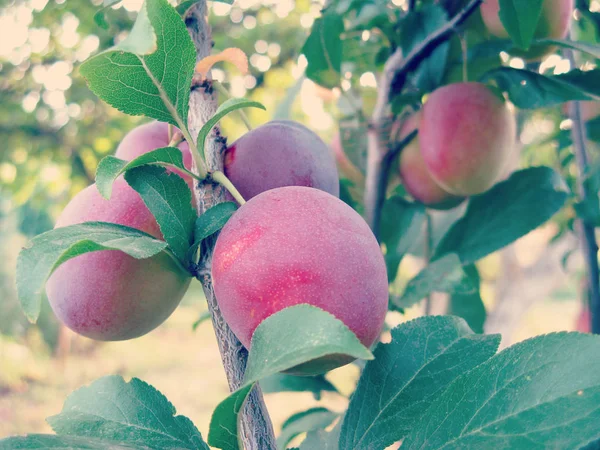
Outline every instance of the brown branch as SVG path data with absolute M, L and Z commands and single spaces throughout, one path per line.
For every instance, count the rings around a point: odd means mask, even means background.
M 451 35 L 479 6 L 482 0 L 472 0 L 450 20 L 430 35 L 404 57 L 399 47 L 387 60 L 379 80 L 377 99 L 368 135 L 367 172 L 365 187 L 365 217 L 374 233 L 378 235 L 381 207 L 385 199 L 386 175 L 389 169 L 384 167 L 384 162 L 389 162 L 386 156 L 390 151 L 386 134 L 392 119 L 389 105 L 394 94 L 401 92 L 404 86 L 408 74 L 413 70 L 442 43 L 446 41 Z
M 581 234 L 580 238 L 587 272 L 587 280 L 590 304 L 589 305 L 591 321 L 591 331 L 596 334 L 600 334 L 600 271 L 598 261 L 598 246 L 595 234 L 595 225 L 584 218 L 580 218 L 579 223 Z M 590 194 L 585 186 L 585 178 L 588 174 L 589 162 L 586 145 L 586 128 L 581 112 L 581 105 L 579 101 L 569 103 L 569 116 L 573 123 L 571 131 L 577 166 L 579 170 L 578 187 L 582 202 L 588 201 Z M 572 49 L 566 52 L 572 68 L 577 68 L 576 63 Z M 590 195 L 598 196 L 595 191 Z
M 242 384 L 247 361 L 248 353 L 233 333 L 223 318 L 216 299 L 210 274 L 210 269 L 215 240 L 213 239 L 203 244 L 198 278 L 202 285 L 207 301 L 223 364 L 231 391 L 237 390 Z M 246 450 L 268 450 L 276 448 L 275 439 L 271 422 L 259 387 L 257 385 L 249 396 L 241 416 L 240 429 L 241 439 Z M 212 87 L 212 82 L 209 78 L 202 83 L 195 83 L 192 87 L 188 125 L 190 133 L 193 137 L 197 136 L 200 129 L 214 114 L 217 108 L 217 99 Z M 200 1 L 186 13 L 186 25 L 196 47 L 198 61 L 211 54 L 212 44 L 211 31 L 206 19 L 207 11 L 206 1 Z M 207 140 L 205 152 L 207 168 L 209 172 L 223 169 L 223 153 L 225 149 L 226 139 L 221 136 L 218 127 L 215 127 Z M 199 215 L 217 203 L 225 201 L 224 189 L 220 185 L 209 182 L 201 182 L 196 185 L 195 193 Z M 197 167 L 192 168 L 197 174 Z

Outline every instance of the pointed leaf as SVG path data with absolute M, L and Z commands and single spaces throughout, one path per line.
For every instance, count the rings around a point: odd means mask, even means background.
M 306 76 L 311 80 L 318 84 L 328 88 L 339 87 L 341 76 L 341 68 L 343 49 L 343 42 L 341 35 L 344 31 L 344 23 L 342 17 L 334 13 L 326 13 L 320 18 L 315 20 L 310 34 L 303 46 L 301 51 L 307 59 L 308 63 L 306 70 Z
M 479 288 L 480 286 L 480 279 L 479 274 L 475 265 L 471 265 L 464 268 L 465 272 L 470 279 L 472 284 L 477 287 L 476 291 L 472 293 L 453 293 L 450 298 L 447 314 L 457 316 L 463 318 L 474 332 L 479 333 L 484 333 L 484 325 L 486 318 L 486 310 L 481 297 Z
M 383 207 L 381 216 L 380 233 L 381 241 L 385 244 L 386 248 L 385 258 L 390 281 L 393 281 L 396 277 L 400 263 L 405 254 L 409 252 L 414 246 L 421 232 L 426 216 L 425 210 L 422 205 L 410 203 L 398 196 L 393 196 L 386 201 Z
M 239 450 L 238 427 L 238 415 L 248 394 L 256 382 L 273 374 L 291 369 L 327 355 L 347 355 L 353 358 L 372 359 L 372 354 L 344 324 L 332 315 L 316 307 L 304 303 L 281 310 L 266 319 L 255 329 L 252 339 L 252 348 L 249 354 L 243 386 L 218 405 L 212 415 L 208 440 L 211 446 L 229 450 Z
M 319 400 L 322 392 L 334 392 L 339 394 L 337 388 L 322 375 L 312 376 L 297 376 L 286 374 L 274 374 L 260 381 L 261 388 L 264 393 L 287 392 L 311 392 L 316 399 Z
M 167 243 L 138 230 L 124 226 L 110 223 L 96 222 L 89 222 L 81 224 L 73 225 L 52 230 L 37 236 L 20 252 L 17 263 L 17 289 L 22 308 L 29 321 L 35 321 L 39 315 L 44 286 L 47 280 L 56 268 L 65 261 L 87 252 L 109 249 L 122 251 L 135 258 L 140 259 L 148 258 L 157 254 L 166 249 Z
M 138 18 L 128 38 L 115 48 L 88 59 L 79 69 L 92 91 L 108 104 L 130 115 L 145 115 L 177 126 L 181 129 L 186 129 L 190 86 L 196 60 L 195 49 L 184 23 L 175 9 L 165 0 L 147 0 L 139 13 Z
M 491 70 L 482 77 L 484 81 L 494 80 L 501 90 L 506 91 L 510 99 L 519 109 L 537 109 L 547 107 L 574 100 L 597 100 L 600 94 L 597 87 L 597 82 L 592 83 L 592 79 L 597 80 L 598 72 L 590 71 L 590 75 L 585 77 L 545 76 L 532 71 L 504 67 Z
M 404 442 L 403 449 L 481 449 L 580 448 L 600 438 L 600 359 L 600 336 L 575 333 L 556 333 L 530 339 L 505 350 L 478 367 L 457 379 L 435 401 Z
M 112 191 L 112 185 L 115 179 L 128 170 L 146 165 L 158 165 L 172 167 L 186 171 L 181 151 L 173 147 L 166 147 L 157 149 L 144 154 L 130 161 L 123 160 L 110 155 L 103 158 L 98 165 L 96 172 L 96 184 L 99 191 L 104 198 L 110 199 Z
M 414 426 L 418 424 L 428 408 L 453 380 L 492 357 L 497 350 L 501 336 L 475 335 L 461 318 L 448 316 L 438 317 L 429 316 L 411 321 L 392 330 L 392 341 L 388 344 L 380 344 L 375 351 L 375 359 L 367 363 L 351 401 L 342 425 L 339 450 L 384 448 L 405 437 Z
M 60 414 L 48 418 L 49 423 L 57 434 L 62 435 L 99 438 L 123 441 L 136 445 L 165 449 L 208 449 L 202 438 L 200 433 L 187 417 L 175 415 L 176 411 L 172 404 L 155 388 L 136 378 L 127 383 L 119 376 L 107 376 L 97 380 L 90 385 L 74 392 L 68 397 Z
M 45 450 L 49 449 L 58 450 L 105 450 L 109 449 L 120 450 L 148 450 L 148 447 L 141 445 L 132 445 L 128 443 L 102 439 L 86 438 L 71 436 L 61 436 L 46 434 L 33 434 L 25 436 L 11 437 L 0 440 L 0 450 Z
M 205 147 L 206 139 L 215 125 L 226 115 L 236 110 L 244 108 L 252 107 L 264 110 L 267 109 L 261 103 L 241 98 L 230 98 L 220 105 L 213 117 L 204 124 L 199 132 L 197 140 L 197 146 L 203 156 L 204 154 L 203 150 Z
M 168 174 L 163 167 L 149 166 L 142 166 L 127 171 L 124 178 L 130 186 L 139 193 L 148 208 L 156 219 L 163 235 L 173 252 L 181 261 L 185 261 L 186 255 L 193 238 L 193 230 L 196 214 L 191 205 L 191 192 L 186 182 L 179 176 L 175 174 Z
M 300 434 L 309 432 L 315 430 L 322 430 L 328 426 L 340 415 L 322 407 L 317 407 L 297 413 L 289 417 L 282 425 L 281 433 L 277 439 L 277 447 L 281 450 L 285 450 L 287 445 L 292 439 Z
M 431 263 L 412 279 L 407 285 L 403 294 L 400 298 L 393 298 L 392 301 L 397 308 L 408 308 L 416 304 L 433 292 L 437 292 L 457 294 L 473 294 L 477 292 L 477 286 L 473 284 L 471 280 L 464 271 L 460 260 L 456 254 L 449 254 Z
M 464 264 L 470 264 L 498 250 L 520 238 L 549 220 L 563 205 L 568 197 L 567 188 L 559 176 L 549 167 L 535 167 L 515 172 L 508 180 L 499 183 L 487 192 L 471 199 L 466 212 L 462 218 L 453 225 L 436 248 L 434 260 L 449 253 L 456 253 Z
M 526 1 L 518 0 L 499 0 L 500 7 L 499 16 L 507 32 L 515 44 L 517 46 L 525 50 L 529 49 L 540 21 L 542 10 L 543 0 L 530 0 Z

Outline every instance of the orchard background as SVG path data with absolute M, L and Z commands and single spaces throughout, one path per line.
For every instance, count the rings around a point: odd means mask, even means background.
M 320 135 L 336 151 L 342 199 L 366 217 L 383 243 L 390 282 L 390 308 L 382 341 L 389 342 L 391 328 L 424 315 L 450 314 L 464 318 L 475 333 L 502 334 L 501 350 L 528 338 L 556 331 L 590 331 L 593 316 L 600 326 L 600 314 L 586 313 L 598 284 L 597 265 L 590 264 L 593 231 L 600 222 L 598 154 L 600 107 L 599 44 L 600 1 L 577 0 L 572 15 L 570 37 L 538 61 L 521 59 L 513 48 L 530 46 L 542 2 L 504 2 L 512 40 L 491 36 L 482 23 L 477 2 L 382 0 L 316 2 L 239 0 L 233 4 L 208 2 L 214 54 L 234 47 L 248 56 L 248 70 L 239 51 L 213 66 L 214 93 L 260 102 L 265 108 L 244 108 L 223 117 L 218 126 L 230 144 L 247 132 L 245 121 L 255 128 L 272 119 L 295 119 Z M 68 201 L 94 181 L 100 160 L 113 152 L 128 131 L 150 119 L 126 115 L 94 96 L 78 68 L 85 60 L 126 40 L 143 1 L 4 0 L 0 14 L 0 133 L 4 147 L 0 155 L 0 312 L 0 436 L 53 432 L 45 418 L 59 413 L 67 395 L 105 375 L 140 378 L 163 393 L 182 415 L 190 418 L 206 440 L 214 408 L 230 394 L 201 285 L 194 280 L 179 307 L 165 323 L 145 336 L 130 341 L 101 343 L 76 335 L 59 323 L 44 300 L 37 323 L 28 322 L 18 301 L 15 267 L 18 253 L 33 237 L 50 230 Z M 384 130 L 376 138 L 396 155 L 407 142 L 389 137 L 438 86 L 478 79 L 496 87 L 514 106 L 517 128 L 514 157 L 494 188 L 449 211 L 427 210 L 411 200 L 399 180 L 397 158 L 383 158 L 390 168 L 388 188 L 380 189 L 373 165 L 373 129 Z M 329 427 L 346 411 L 364 362 L 335 369 L 324 378 L 293 380 L 276 375 L 260 383 L 280 445 L 298 446 L 307 430 L 310 438 L 328 440 L 319 429 Z M 571 334 L 559 355 L 574 355 L 564 385 L 585 380 L 597 397 L 600 341 L 582 340 Z M 540 438 L 541 445 L 576 448 L 577 429 L 585 443 L 600 439 L 600 426 L 559 424 L 558 413 L 545 411 L 541 417 L 558 423 L 555 437 Z M 593 402 L 578 409 L 600 424 Z M 392 81 L 384 76 L 390 67 L 401 75 Z M 185 14 L 192 2 L 180 2 L 178 13 Z M 557 440 L 559 433 L 575 436 L 572 442 Z M 304 443 L 302 448 L 325 448 L 323 443 Z M 437 259 L 442 250 L 458 257 Z M 150 444 L 138 436 L 132 445 Z M 380 448 L 351 446 L 347 437 L 343 448 Z M 577 108 L 569 100 L 585 100 Z M 582 148 L 589 160 L 581 163 Z M 429 324 L 439 330 L 443 322 Z M 521 442 L 513 448 L 530 448 Z

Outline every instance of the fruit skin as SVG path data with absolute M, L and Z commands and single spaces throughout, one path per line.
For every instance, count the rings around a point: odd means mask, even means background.
M 575 326 L 575 330 L 582 333 L 591 333 L 590 320 L 591 320 L 590 315 L 590 310 L 586 305 L 580 312 L 577 318 Z
M 127 133 L 118 146 L 115 155 L 118 158 L 126 160 L 132 160 L 144 154 L 162 147 L 167 147 L 169 143 L 168 130 L 168 124 L 163 122 L 154 121 L 138 126 Z M 187 142 L 182 142 L 177 146 L 182 152 L 184 165 L 188 170 L 192 170 L 192 155 Z M 193 179 L 188 175 L 178 170 L 172 170 L 186 180 L 191 189 L 193 188 Z M 178 131 L 175 127 L 173 131 Z
M 304 186 L 317 188 L 339 197 L 339 179 L 333 152 L 315 133 L 297 122 L 282 120 L 277 120 L 258 127 L 242 136 L 227 149 L 225 155 L 225 173 L 242 195 L 247 200 L 267 190 L 285 186 Z
M 435 181 L 445 190 L 457 196 L 467 196 L 480 194 L 491 188 L 504 172 L 515 146 L 516 134 L 516 125 L 514 116 L 504 101 L 483 84 L 470 82 L 446 85 L 433 92 L 424 106 L 419 132 L 421 152 L 427 168 Z
M 443 210 L 450 209 L 460 204 L 465 199 L 453 195 L 447 192 L 438 185 L 429 173 L 421 154 L 419 136 L 417 135 L 402 151 L 400 155 L 399 170 L 403 185 L 409 194 L 416 200 L 431 208 Z M 413 131 L 418 129 L 421 119 L 421 112 L 419 111 L 411 116 L 403 125 L 400 131 L 399 140 L 403 139 Z
M 574 0 L 543 0 L 541 15 L 538 25 L 535 31 L 534 37 L 538 39 L 562 39 L 566 37 L 569 30 L 571 17 L 574 6 Z M 489 32 L 495 36 L 501 38 L 508 38 L 509 35 L 503 25 L 499 16 L 499 0 L 484 0 L 480 7 L 481 16 Z M 555 46 L 535 46 L 524 52 L 517 51 L 513 53 L 517 56 L 523 56 L 528 59 L 537 59 L 549 53 L 555 49 Z
M 320 190 L 304 187 L 283 187 L 264 192 L 250 200 L 236 212 L 222 230 L 216 243 L 212 265 L 212 273 L 216 297 L 224 318 L 240 341 L 249 349 L 254 330 L 267 317 L 287 307 L 303 303 L 307 303 L 327 311 L 346 324 L 368 348 L 380 335 L 388 305 L 388 283 L 385 263 L 379 245 L 367 224 L 353 209 L 337 198 Z M 313 361 L 294 369 L 293 373 L 305 375 L 321 373 L 350 362 L 347 357 L 334 356 Z
M 78 256 L 62 264 L 51 276 L 46 285 L 46 292 L 51 306 L 56 315 L 67 327 L 80 334 L 96 340 L 109 341 L 132 339 L 147 333 L 167 319 L 177 306 L 186 291 L 191 279 L 177 269 L 170 257 L 163 253 L 147 259 L 138 260 L 118 250 L 103 250 Z M 89 221 L 111 222 L 139 229 L 157 238 L 163 238 L 158 225 L 138 194 L 126 182 L 122 177 L 115 181 L 110 201 L 102 198 L 95 185 L 88 186 L 71 200 L 57 221 L 56 228 Z

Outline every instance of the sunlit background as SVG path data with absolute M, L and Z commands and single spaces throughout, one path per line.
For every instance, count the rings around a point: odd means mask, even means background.
M 105 12 L 110 28 L 105 31 L 94 22 L 94 15 L 102 5 L 102 0 L 33 0 L 0 2 L 0 290 L 0 437 L 17 433 L 49 431 L 44 418 L 59 411 L 66 394 L 100 376 L 113 373 L 143 378 L 164 392 L 182 414 L 188 415 L 205 434 L 212 409 L 228 392 L 210 322 L 202 322 L 194 332 L 191 327 L 206 309 L 199 286 L 193 287 L 178 310 L 163 326 L 143 338 L 123 343 L 97 343 L 75 336 L 58 325 L 47 306 L 36 326 L 26 322 L 16 299 L 14 276 L 17 252 L 30 238 L 51 228 L 60 210 L 79 190 L 92 183 L 99 159 L 113 152 L 124 133 L 147 119 L 127 117 L 95 98 L 78 74 L 78 65 L 91 55 L 124 39 L 143 1 L 125 0 Z M 331 143 L 349 101 L 356 101 L 367 113 L 373 104 L 377 85 L 375 68 L 357 64 L 345 64 L 339 89 L 325 90 L 303 76 L 307 63 L 300 49 L 323 4 L 306 0 L 238 0 L 234 6 L 213 2 L 210 19 L 216 51 L 237 46 L 249 56 L 250 72 L 242 75 L 232 64 L 219 63 L 212 74 L 235 97 L 249 97 L 263 103 L 268 111 L 248 110 L 248 116 L 255 127 L 275 117 L 300 120 Z M 547 226 L 481 263 L 484 302 L 492 312 L 503 297 L 523 296 L 522 311 L 513 315 L 505 336 L 505 344 L 553 330 L 573 329 L 579 310 L 581 264 L 576 242 L 566 238 L 558 239 L 559 248 L 546 246 L 573 217 L 567 211 Z M 544 139 L 560 129 L 567 130 L 571 124 L 556 110 L 539 112 L 523 121 L 521 137 L 522 153 L 514 168 L 523 163 L 556 165 L 557 144 Z M 292 413 L 319 403 L 309 394 L 270 394 L 267 399 L 277 427 Z M 384 37 L 372 30 L 356 31 L 356 44 L 351 50 L 369 55 Z M 351 391 L 358 370 L 351 366 L 335 371 L 330 377 L 345 394 Z M 538 69 L 543 73 L 565 73 L 570 63 L 556 54 L 545 59 Z M 221 122 L 230 142 L 246 131 L 234 114 Z M 400 284 L 418 272 L 423 262 L 416 255 L 402 262 Z M 343 410 L 346 400 L 331 393 L 320 402 L 335 410 Z M 598 40 L 594 31 L 582 21 L 577 25 L 583 39 Z M 525 61 L 502 54 L 505 64 L 522 69 Z M 406 0 L 394 0 L 389 7 L 406 8 Z M 600 1 L 594 0 L 591 8 L 600 12 Z M 420 313 L 417 307 L 406 314 L 410 318 Z M 447 220 L 440 218 L 437 223 L 442 231 Z M 403 320 L 398 314 L 389 321 Z

